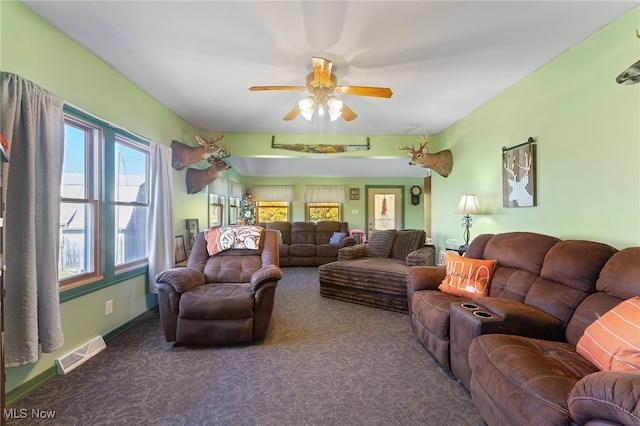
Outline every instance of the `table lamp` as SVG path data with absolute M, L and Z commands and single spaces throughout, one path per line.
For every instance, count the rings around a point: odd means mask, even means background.
M 465 229 L 464 234 L 465 246 L 469 245 L 471 221 L 472 221 L 470 215 L 476 214 L 480 214 L 480 209 L 478 203 L 477 196 L 472 194 L 468 194 L 462 196 L 458 206 L 455 213 L 464 215 L 462 219 L 462 225 Z

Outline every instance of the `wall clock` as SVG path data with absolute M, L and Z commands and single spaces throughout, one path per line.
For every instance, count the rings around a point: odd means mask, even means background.
M 412 186 L 411 189 L 411 203 L 414 205 L 418 205 L 420 201 L 420 197 L 419 197 L 422 191 L 420 187 L 418 186 Z

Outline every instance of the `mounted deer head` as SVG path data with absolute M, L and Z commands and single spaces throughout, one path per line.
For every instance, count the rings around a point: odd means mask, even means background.
M 195 137 L 200 147 L 195 147 L 189 146 L 178 141 L 173 140 L 171 144 L 172 154 L 172 167 L 178 170 L 185 168 L 191 164 L 199 161 L 208 159 L 212 155 L 224 154 L 225 148 L 217 145 L 217 142 L 223 139 L 224 135 L 218 136 L 215 139 L 211 138 L 206 138 L 199 135 Z
M 628 85 L 638 83 L 640 82 L 640 60 L 633 64 L 627 69 L 617 76 L 616 81 L 617 83 L 622 84 Z M 640 38 L 640 34 L 637 28 L 635 31 L 636 37 Z
M 210 156 L 207 160 L 210 165 L 207 169 L 200 169 L 188 168 L 186 175 L 186 185 L 188 194 L 194 194 L 199 192 L 211 182 L 218 178 L 219 174 L 223 171 L 232 168 L 222 159 L 230 157 L 230 152 L 223 152 L 222 156 Z
M 408 164 L 412 166 L 417 164 L 434 171 L 444 177 L 447 177 L 451 172 L 453 164 L 453 158 L 451 150 L 445 150 L 432 154 L 428 153 L 428 149 L 427 146 L 429 142 L 428 135 L 425 135 L 418 139 L 420 146 L 416 151 L 412 144 L 411 148 L 403 144 L 400 148 L 400 150 L 406 150 L 411 159 Z

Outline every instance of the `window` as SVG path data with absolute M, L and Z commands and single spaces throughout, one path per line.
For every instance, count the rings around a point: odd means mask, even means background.
M 101 129 L 71 117 L 65 117 L 65 134 L 64 155 L 61 188 L 60 227 L 60 243 L 58 273 L 59 279 L 69 285 L 84 280 L 98 277 L 101 273 L 100 250 L 98 230 L 99 218 L 99 192 L 99 175 L 97 171 L 98 154 L 100 151 Z
M 147 186 L 148 174 L 149 152 L 148 148 L 120 136 L 116 136 L 114 173 L 115 179 L 116 234 L 115 257 L 115 265 L 135 264 L 142 260 L 146 260 L 147 254 L 147 216 L 149 205 Z
M 214 194 L 209 194 L 209 227 L 216 226 L 220 226 L 228 224 L 225 220 L 225 207 L 228 203 L 227 202 L 227 197 L 222 196 Z
M 257 218 L 259 223 L 265 222 L 282 221 L 288 221 L 289 215 L 289 202 L 265 201 L 259 202 L 257 204 Z
M 61 190 L 60 221 L 60 250 L 58 274 L 61 289 L 73 288 L 82 284 L 95 283 L 97 289 L 128 277 L 145 273 L 147 258 L 147 218 L 149 203 L 147 187 L 149 172 L 149 144 L 138 137 L 65 105 L 65 141 Z
M 339 221 L 341 216 L 340 211 L 340 203 L 326 202 L 320 202 L 316 203 L 307 203 L 307 216 L 309 221 L 316 222 L 320 221 L 327 220 Z

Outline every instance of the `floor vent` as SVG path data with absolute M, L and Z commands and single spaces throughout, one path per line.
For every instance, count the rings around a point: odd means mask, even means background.
M 97 336 L 88 342 L 61 357 L 56 360 L 57 371 L 59 375 L 63 375 L 67 373 L 85 362 L 92 357 L 106 348 L 106 345 L 102 336 Z

